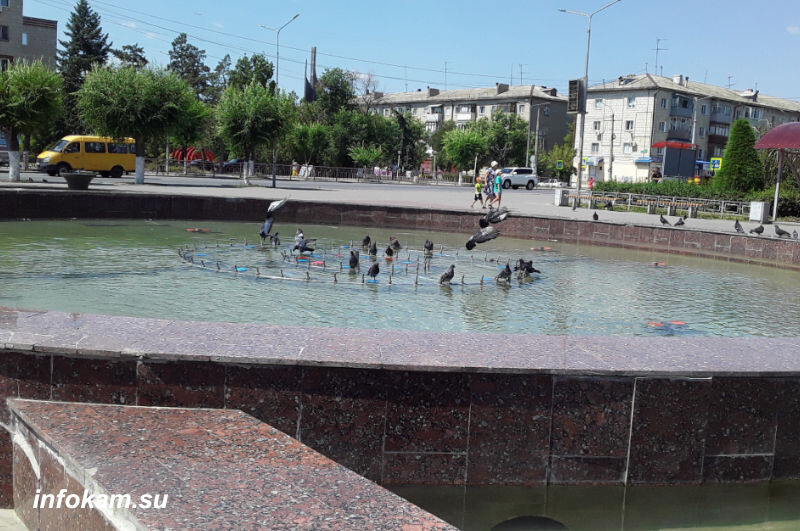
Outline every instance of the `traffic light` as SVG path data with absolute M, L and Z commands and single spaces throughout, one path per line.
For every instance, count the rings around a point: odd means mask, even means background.
M 567 112 L 572 114 L 575 113 L 585 113 L 585 103 L 586 97 L 585 84 L 583 79 L 574 79 L 569 81 L 568 90 L 568 99 Z

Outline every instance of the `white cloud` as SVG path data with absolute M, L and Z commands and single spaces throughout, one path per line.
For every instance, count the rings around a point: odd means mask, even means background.
M 135 22 L 129 21 L 125 21 L 121 23 L 124 26 L 133 29 L 137 28 L 137 26 Z
M 145 37 L 149 39 L 157 40 L 161 40 L 158 35 L 155 34 L 150 32 L 145 32 Z
M 224 28 L 224 25 L 220 23 L 214 23 L 214 26 L 220 28 Z
M 800 33 L 800 26 L 794 25 L 790 26 L 787 26 L 786 31 L 791 34 L 795 35 L 799 35 Z

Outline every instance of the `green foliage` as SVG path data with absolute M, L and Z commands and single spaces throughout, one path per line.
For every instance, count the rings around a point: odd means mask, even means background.
M 371 167 L 382 159 L 383 153 L 380 146 L 371 145 L 367 146 L 361 145 L 359 146 L 351 146 L 348 151 L 350 157 L 356 165 L 364 167 Z
M 551 150 L 540 155 L 540 159 L 537 164 L 537 170 L 540 174 L 551 175 L 560 180 L 566 182 L 570 180 L 571 175 L 578 171 L 573 164 L 576 155 L 574 147 L 574 137 L 575 123 L 573 120 L 570 124 L 568 133 L 564 137 L 562 144 L 553 146 Z M 557 160 L 563 161 L 563 167 L 559 170 L 557 167 Z
M 206 52 L 188 43 L 186 33 L 181 33 L 172 42 L 172 48 L 169 52 L 170 61 L 167 67 L 168 70 L 175 73 L 186 82 L 198 98 L 205 98 L 208 86 L 210 69 L 205 64 Z
M 763 168 L 758 155 L 754 148 L 755 138 L 754 132 L 748 121 L 743 118 L 735 121 L 731 128 L 730 134 L 723 157 L 721 168 L 716 174 L 713 180 L 714 187 L 720 191 L 747 192 L 751 190 L 761 190 L 765 184 Z
M 121 49 L 117 50 L 111 50 L 111 52 L 120 62 L 121 66 L 128 66 L 139 69 L 146 67 L 149 63 L 144 55 L 144 49 L 136 44 L 132 45 L 123 45 Z
M 191 116 L 198 113 L 198 103 L 188 85 L 173 73 L 161 70 L 149 69 L 137 70 L 130 67 L 103 67 L 94 69 L 87 77 L 77 97 L 78 111 L 82 119 L 99 134 L 116 138 L 133 137 L 136 141 L 137 157 L 143 157 L 145 142 L 149 139 L 163 139 L 167 135 L 177 132 Z M 137 182 L 143 182 L 143 174 L 137 169 Z
M 319 164 L 321 156 L 328 144 L 329 130 L 328 126 L 321 124 L 304 125 L 299 123 L 295 123 L 294 127 L 288 136 L 289 144 L 292 158 L 301 161 L 306 164 Z
M 468 169 L 474 166 L 476 154 L 479 160 L 486 156 L 489 148 L 487 140 L 477 129 L 470 129 L 462 130 L 456 129 L 447 133 L 444 138 L 444 151 L 458 169 Z
M 214 70 L 209 74 L 208 81 L 208 86 L 206 92 L 206 101 L 214 105 L 219 101 L 223 92 L 228 85 L 231 67 L 231 59 L 229 54 L 226 54 L 224 58 L 220 60 Z
M 324 157 L 325 164 L 331 166 L 351 166 L 353 162 L 350 156 L 349 148 L 354 145 L 374 145 L 383 147 L 381 163 L 386 164 L 391 162 L 393 151 L 396 156 L 396 149 L 399 139 L 399 130 L 397 122 L 374 114 L 365 114 L 357 110 L 341 110 L 332 117 L 329 132 L 329 144 Z
M 179 118 L 174 125 L 172 134 L 171 143 L 181 146 L 190 146 L 201 141 L 207 136 L 208 132 L 211 113 L 209 109 L 204 103 L 194 99 L 187 106 L 184 113 Z
M 355 102 L 354 77 L 352 73 L 344 71 L 340 68 L 335 68 L 331 69 L 327 69 L 318 80 L 316 89 L 317 93 L 317 102 L 321 112 L 326 120 L 330 120 L 339 112 L 355 109 Z
M 412 117 L 410 113 L 400 113 L 396 111 L 393 114 L 393 119 L 397 124 L 400 135 L 398 142 L 398 150 L 401 151 L 400 163 L 402 168 L 417 168 L 426 156 L 426 149 L 424 140 L 425 134 L 424 125 L 420 122 Z
M 742 194 L 721 192 L 708 185 L 700 186 L 686 182 L 666 180 L 656 183 L 652 182 L 626 183 L 615 181 L 595 182 L 594 191 L 610 191 L 624 193 L 655 195 L 674 197 L 740 200 L 744 199 Z
M 75 99 L 75 93 L 80 89 L 87 74 L 92 70 L 93 66 L 105 64 L 111 49 L 107 34 L 103 34 L 100 24 L 100 16 L 91 9 L 87 0 L 79 0 L 70 16 L 64 33 L 68 40 L 58 40 L 61 48 L 57 53 L 58 69 L 63 78 L 65 112 L 58 126 L 57 137 L 64 134 L 85 132 L 86 128 L 79 118 L 76 108 Z
M 292 116 L 292 102 L 288 96 L 271 93 L 269 89 L 258 83 L 250 83 L 242 90 L 230 85 L 224 92 L 217 108 L 218 131 L 228 146 L 230 151 L 238 156 L 245 156 L 251 161 L 257 147 L 277 141 L 284 133 Z
M 778 202 L 778 216 L 800 218 L 800 192 L 795 184 L 791 181 L 781 183 Z M 765 190 L 750 192 L 744 199 L 748 201 L 763 201 L 768 203 L 771 212 L 775 191 L 775 186 L 773 185 Z
M 500 112 L 493 115 L 491 120 L 483 118 L 469 125 L 469 128 L 477 131 L 487 140 L 488 148 L 488 158 L 498 161 L 501 166 L 527 166 L 526 157 L 528 123 L 514 114 Z
M 267 60 L 264 54 L 255 54 L 250 57 L 246 55 L 239 58 L 235 66 L 229 73 L 228 84 L 237 88 L 242 89 L 247 85 L 254 82 L 270 89 L 271 93 L 275 91 L 275 81 L 272 79 L 274 71 L 273 64 Z

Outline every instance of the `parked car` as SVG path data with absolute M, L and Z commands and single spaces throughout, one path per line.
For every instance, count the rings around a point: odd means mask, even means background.
M 237 173 L 241 171 L 242 167 L 242 161 L 235 158 L 224 162 L 222 162 L 219 171 L 222 173 Z
M 540 181 L 538 185 L 543 188 L 558 188 L 567 187 L 568 183 L 561 181 L 557 179 L 549 178 L 551 179 L 545 179 Z
M 510 188 L 517 189 L 521 186 L 525 186 L 526 190 L 532 190 L 538 183 L 538 177 L 534 173 L 533 168 L 514 167 L 509 168 L 504 168 L 501 170 L 502 176 L 502 187 L 506 189 Z

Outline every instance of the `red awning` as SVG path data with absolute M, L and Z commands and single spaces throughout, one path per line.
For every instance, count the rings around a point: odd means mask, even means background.
M 661 141 L 651 145 L 651 148 L 662 148 L 667 147 L 675 149 L 694 149 L 694 144 L 676 141 Z
M 754 147 L 757 149 L 792 149 L 800 148 L 800 122 L 791 122 L 775 127 L 769 131 L 757 141 Z

